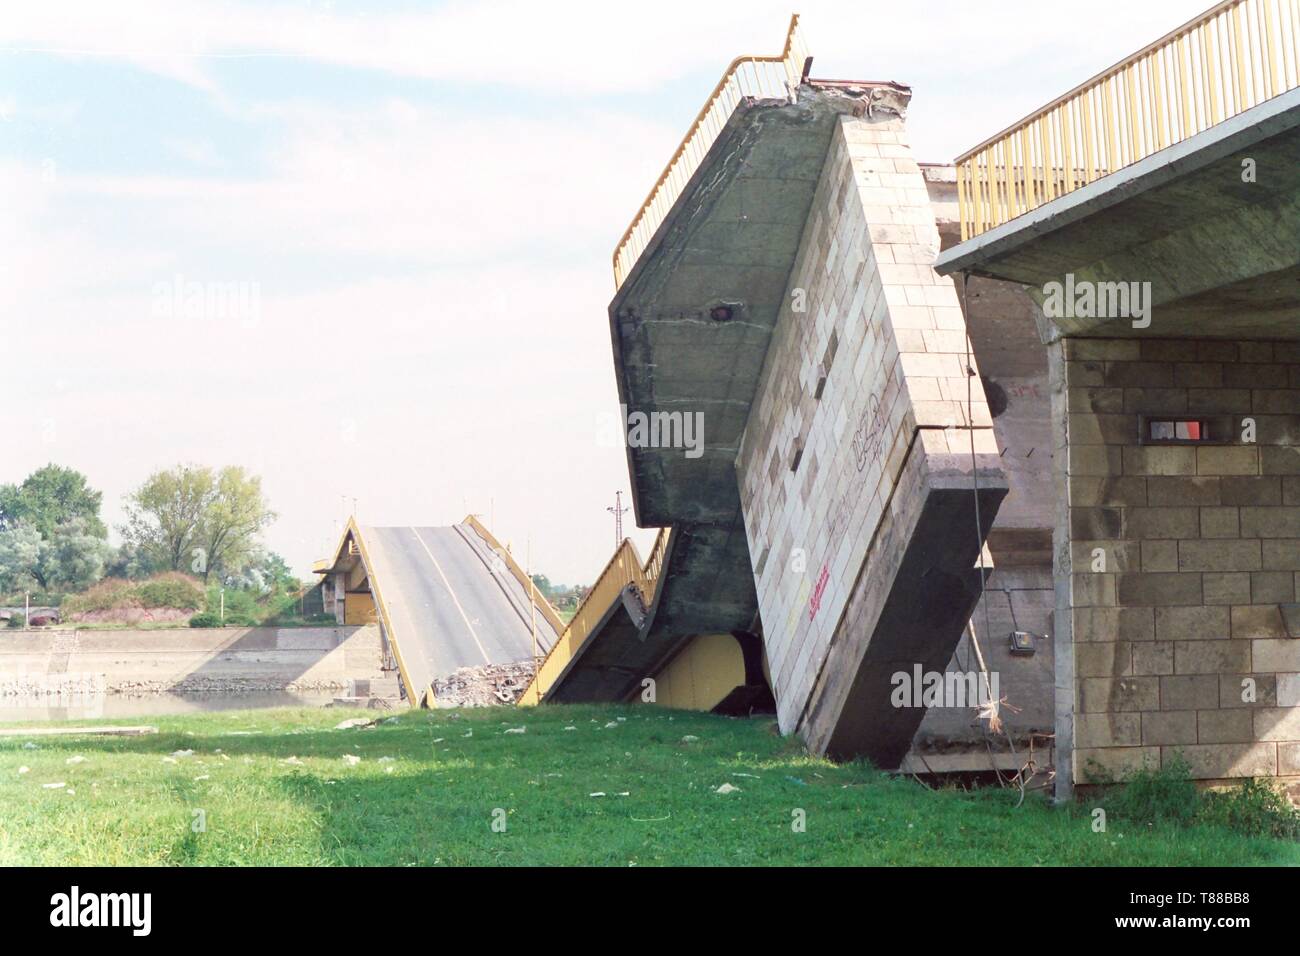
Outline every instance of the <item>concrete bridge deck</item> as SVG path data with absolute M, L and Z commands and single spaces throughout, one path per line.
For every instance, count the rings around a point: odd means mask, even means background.
M 407 698 L 413 704 L 425 703 L 433 680 L 468 666 L 526 661 L 549 651 L 563 625 L 541 594 L 530 594 L 527 576 L 506 550 L 475 520 L 468 517 L 464 523 L 442 527 L 420 526 L 372 527 L 350 522 L 333 559 L 317 569 L 333 580 L 336 612 L 345 621 L 369 616 L 378 621 L 399 671 Z

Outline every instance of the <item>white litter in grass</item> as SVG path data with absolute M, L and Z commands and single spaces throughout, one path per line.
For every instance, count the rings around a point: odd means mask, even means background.
M 724 783 L 713 791 L 718 794 L 727 794 L 735 792 L 741 792 L 740 788 L 732 785 L 729 783 Z
M 281 762 L 288 764 L 293 765 L 303 765 L 303 761 L 294 755 L 286 758 Z
M 462 736 L 461 734 L 462 738 L 468 738 L 472 737 L 473 733 L 472 729 Z
M 76 755 L 66 759 L 65 764 L 71 765 L 85 762 L 86 758 L 81 755 Z
M 346 754 L 342 756 L 343 761 L 350 766 L 355 766 L 361 762 L 361 756 L 350 754 Z
M 522 734 L 526 733 L 526 727 L 522 726 L 517 728 L 509 728 L 502 732 L 505 734 Z
M 607 793 L 603 792 L 594 792 L 589 794 L 589 797 L 597 798 L 598 797 L 605 797 Z
M 28 750 L 34 750 L 39 749 L 38 745 L 30 741 L 28 741 L 23 744 L 23 749 Z
M 210 779 L 210 775 L 205 774 L 194 777 L 194 781 L 197 782 L 204 781 Z
M 184 750 L 178 750 L 171 753 L 170 756 L 177 758 L 189 757 L 193 755 L 194 751 L 191 749 L 186 749 Z
M 43 789 L 60 789 L 66 786 L 66 782 L 57 782 L 44 784 L 42 786 Z
M 761 779 L 758 775 L 748 773 L 740 772 L 735 772 L 731 775 L 737 777 L 742 777 L 756 779 Z
M 577 730 L 576 726 L 566 726 L 562 729 L 565 731 L 575 731 Z
M 604 724 L 604 729 L 617 728 L 619 725 L 617 721 L 611 721 Z
M 391 756 L 384 756 L 378 759 L 378 763 L 384 764 L 385 763 L 392 763 L 396 759 Z
M 436 744 L 443 742 L 445 738 L 438 737 L 440 738 L 436 738 L 432 741 L 435 745 Z
M 358 727 L 364 727 L 373 722 L 370 719 L 357 717 L 345 720 L 335 725 L 334 730 L 343 730 Z
M 17 771 L 19 775 L 22 775 L 30 772 L 30 768 L 26 766 L 20 766 Z
M 390 774 L 394 772 L 394 768 L 391 766 L 386 766 L 385 768 L 385 772 L 386 774 Z
M 699 741 L 699 737 L 692 735 L 685 735 L 681 740 L 681 742 L 686 743 L 693 743 Z

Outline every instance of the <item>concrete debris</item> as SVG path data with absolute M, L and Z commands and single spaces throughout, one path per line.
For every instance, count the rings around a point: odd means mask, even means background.
M 334 730 L 344 730 L 359 727 L 364 727 L 374 723 L 374 720 L 365 718 L 350 718 L 335 725 Z
M 532 679 L 535 665 L 529 661 L 461 668 L 448 675 L 435 679 L 433 683 L 433 697 L 438 707 L 473 707 L 499 705 L 513 705 Z

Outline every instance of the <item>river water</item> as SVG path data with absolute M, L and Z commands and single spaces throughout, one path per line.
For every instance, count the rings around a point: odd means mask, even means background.
M 195 693 L 185 694 L 164 693 L 135 695 L 111 694 L 44 695 L 28 697 L 0 697 L 0 722 L 8 723 L 25 721 L 72 720 L 99 718 L 135 718 L 242 709 L 260 709 L 274 707 L 319 707 L 332 702 L 334 693 L 296 693 L 284 691 L 265 692 L 208 694 Z

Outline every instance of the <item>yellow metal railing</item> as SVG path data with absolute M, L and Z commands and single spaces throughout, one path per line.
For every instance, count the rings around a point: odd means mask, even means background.
M 501 558 L 507 569 L 530 597 L 530 601 L 557 634 L 561 633 L 566 625 L 544 595 L 537 591 L 530 580 L 527 571 L 519 565 L 508 548 L 502 546 L 498 540 L 472 513 L 466 517 L 462 523 L 470 527 L 483 538 L 493 552 Z
M 956 165 L 962 240 L 975 236 L 1300 85 L 1300 0 L 1226 0 L 957 158 Z
M 810 57 L 799 33 L 797 14 L 792 16 L 782 54 L 773 56 L 742 56 L 733 60 L 698 115 L 616 247 L 612 258 L 616 288 L 620 287 L 718 136 L 738 104 L 748 98 L 788 97 L 804 78 Z
M 537 705 L 583 646 L 612 606 L 622 599 L 623 589 L 630 584 L 636 585 L 643 604 L 648 608 L 652 603 L 659 576 L 662 570 L 671 528 L 664 528 L 659 531 L 648 559 L 643 563 L 633 541 L 624 539 L 541 664 L 533 680 L 518 698 L 519 706 Z

